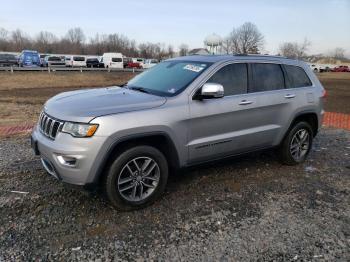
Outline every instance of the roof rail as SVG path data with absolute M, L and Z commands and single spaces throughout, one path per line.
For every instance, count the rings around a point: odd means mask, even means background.
M 288 59 L 287 57 L 278 55 L 274 55 L 262 54 L 249 54 L 243 53 L 245 54 L 240 54 L 236 53 L 238 54 L 232 54 L 235 56 L 245 56 L 260 57 L 271 57 L 280 58 L 284 58 Z

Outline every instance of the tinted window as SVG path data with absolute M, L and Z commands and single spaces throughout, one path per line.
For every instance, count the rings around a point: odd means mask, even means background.
M 213 75 L 207 82 L 213 83 L 217 83 L 223 85 L 224 89 L 224 93 L 226 96 L 230 95 L 243 94 L 247 92 L 247 65 L 245 64 L 232 64 L 226 66 L 222 68 Z
M 289 80 L 287 84 L 287 88 L 295 88 L 300 87 L 311 86 L 312 84 L 309 78 L 305 72 L 301 67 L 295 66 L 285 65 L 285 67 L 288 77 Z
M 85 57 L 75 57 L 77 56 L 73 57 L 73 60 L 76 61 L 85 61 Z
M 59 57 L 50 57 L 49 56 L 48 61 L 61 61 L 61 58 Z
M 112 58 L 112 62 L 122 62 L 122 58 Z
M 280 65 L 276 64 L 270 64 L 259 63 L 255 64 L 252 64 L 253 80 L 252 86 L 250 86 L 250 88 L 249 92 L 257 92 L 268 91 L 273 90 L 284 89 L 284 78 L 282 70 Z

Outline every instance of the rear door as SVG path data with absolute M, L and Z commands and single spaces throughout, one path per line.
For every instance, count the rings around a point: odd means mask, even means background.
M 251 81 L 247 92 L 252 95 L 255 99 L 254 111 L 251 112 L 249 125 L 253 135 L 251 140 L 249 142 L 251 148 L 263 148 L 277 145 L 280 141 L 283 135 L 293 108 L 293 100 L 295 99 L 295 95 L 285 88 L 286 82 L 285 73 L 281 64 L 270 62 L 257 62 L 255 63 L 251 63 L 249 67 Z

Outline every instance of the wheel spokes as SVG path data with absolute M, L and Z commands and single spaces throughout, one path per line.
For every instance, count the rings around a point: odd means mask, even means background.
M 160 169 L 156 161 L 149 157 L 136 157 L 125 164 L 120 173 L 117 183 L 117 187 L 119 192 L 122 197 L 129 201 L 139 201 L 144 199 L 148 197 L 153 193 L 159 182 L 160 176 Z

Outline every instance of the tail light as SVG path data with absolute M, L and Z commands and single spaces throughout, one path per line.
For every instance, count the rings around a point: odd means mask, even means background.
M 327 93 L 326 89 L 323 89 L 322 94 L 323 95 L 320 97 L 325 98 L 327 97 Z

